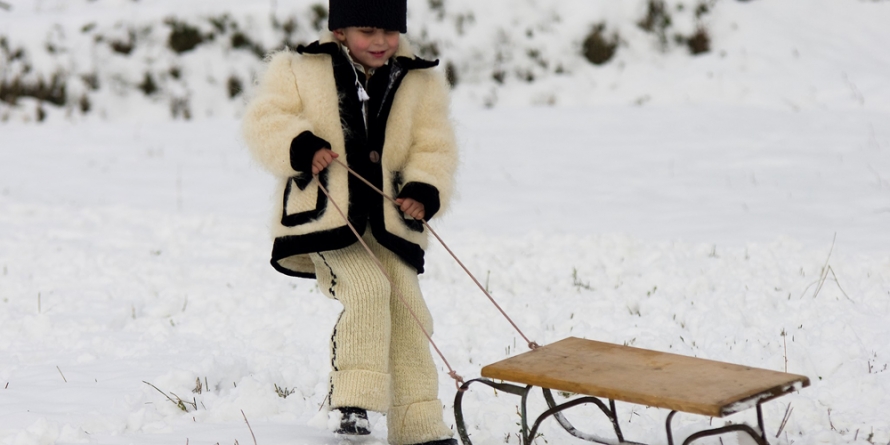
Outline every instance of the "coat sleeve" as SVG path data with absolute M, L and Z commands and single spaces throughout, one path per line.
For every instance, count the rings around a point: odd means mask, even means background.
M 327 142 L 312 133 L 312 124 L 302 117 L 303 105 L 299 92 L 297 80 L 292 66 L 296 57 L 293 53 L 285 51 L 274 55 L 269 62 L 267 69 L 260 82 L 257 94 L 247 107 L 243 121 L 242 130 L 245 141 L 254 159 L 267 170 L 277 177 L 308 177 L 311 173 L 311 158 L 318 149 L 330 146 Z
M 423 73 L 426 78 L 425 96 L 416 109 L 412 131 L 412 144 L 406 165 L 402 173 L 405 184 L 399 196 L 413 198 L 424 204 L 427 220 L 446 209 L 452 195 L 454 175 L 458 164 L 458 155 L 453 127 L 450 117 L 449 87 L 443 75 L 431 70 Z

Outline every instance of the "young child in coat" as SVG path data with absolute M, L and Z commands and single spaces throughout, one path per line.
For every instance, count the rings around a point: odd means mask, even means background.
M 430 219 L 443 210 L 449 200 L 458 156 L 449 114 L 448 86 L 442 74 L 433 68 L 438 64 L 415 57 L 402 34 L 406 32 L 406 0 L 330 0 L 329 34 L 295 52 L 281 51 L 270 57 L 256 96 L 249 105 L 243 121 L 244 138 L 255 159 L 278 179 L 273 227 L 272 267 L 287 275 L 316 279 L 320 290 L 344 306 L 331 338 L 330 408 L 341 415 L 337 434 L 370 434 L 367 410 L 386 413 L 390 444 L 454 445 L 453 432 L 443 421 L 443 404 L 439 401 L 437 372 L 426 337 L 405 305 L 410 305 L 426 331 L 432 335 L 432 319 L 419 289 L 418 274 L 423 272 L 427 235 L 419 219 Z M 383 275 L 333 204 L 337 203 L 387 272 Z M 398 201 L 395 205 L 356 178 L 334 160 L 345 164 Z

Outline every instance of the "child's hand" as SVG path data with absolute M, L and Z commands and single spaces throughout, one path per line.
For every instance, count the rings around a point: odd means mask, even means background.
M 328 148 L 324 148 L 317 151 L 313 157 L 312 164 L 312 174 L 317 175 L 331 164 L 335 158 L 339 157 L 339 155 Z
M 400 210 L 407 215 L 417 220 L 423 220 L 425 212 L 425 208 L 423 204 L 413 199 L 409 198 L 400 198 L 395 200 L 400 206 Z

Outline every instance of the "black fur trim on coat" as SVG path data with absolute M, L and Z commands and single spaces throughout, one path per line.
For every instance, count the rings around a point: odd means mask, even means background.
M 294 170 L 303 174 L 295 180 L 300 190 L 304 190 L 312 178 L 312 163 L 315 153 L 324 148 L 330 148 L 330 144 L 323 139 L 315 135 L 310 131 L 304 131 L 292 140 L 290 147 L 290 160 L 291 166 Z
M 440 208 L 439 191 L 435 187 L 425 183 L 417 182 L 410 182 L 404 186 L 398 194 L 397 198 L 410 198 L 415 200 L 424 205 L 424 218 L 428 221 L 437 213 Z

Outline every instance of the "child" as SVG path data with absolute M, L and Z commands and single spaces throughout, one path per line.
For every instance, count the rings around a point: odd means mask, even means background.
M 437 373 L 426 337 L 398 295 L 399 290 L 430 334 L 433 321 L 420 292 L 417 275 L 423 272 L 426 233 L 420 219 L 430 219 L 447 206 L 458 156 L 449 116 L 448 87 L 443 75 L 433 69 L 438 63 L 415 58 L 402 34 L 406 32 L 406 0 L 330 0 L 329 27 L 332 33 L 307 46 L 274 54 L 244 118 L 243 135 L 254 157 L 279 180 L 273 227 L 272 265 L 283 274 L 316 279 L 321 290 L 344 305 L 331 339 L 330 407 L 341 415 L 337 434 L 370 434 L 366 410 L 386 413 L 390 444 L 456 445 L 452 431 L 443 423 L 442 404 L 437 398 Z M 333 204 L 337 203 L 387 271 L 383 275 Z M 392 204 L 335 162 L 342 162 L 394 198 L 399 205 Z

